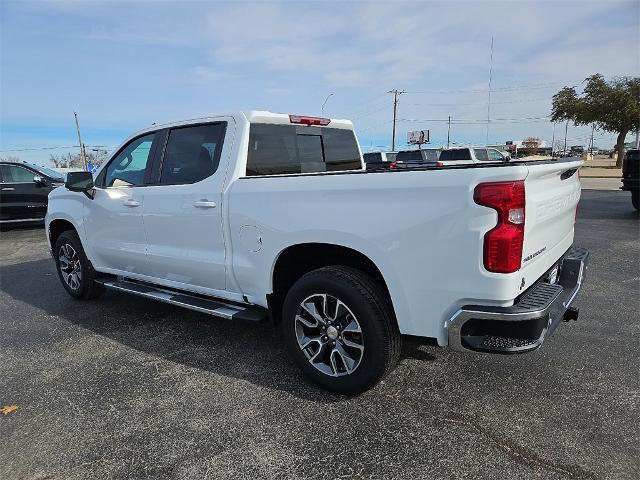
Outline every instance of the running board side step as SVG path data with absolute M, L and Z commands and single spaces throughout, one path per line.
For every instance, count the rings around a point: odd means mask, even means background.
M 147 284 L 130 281 L 106 278 L 94 280 L 107 289 L 128 293 L 155 300 L 211 315 L 232 320 L 243 320 L 257 322 L 265 321 L 268 317 L 266 309 L 256 306 L 235 304 L 220 300 L 214 300 L 190 294 L 171 290 Z

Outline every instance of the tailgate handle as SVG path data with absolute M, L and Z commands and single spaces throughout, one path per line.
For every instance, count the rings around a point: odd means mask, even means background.
M 561 180 L 565 180 L 571 177 L 576 173 L 578 169 L 577 168 L 573 168 L 565 171 L 560 175 Z

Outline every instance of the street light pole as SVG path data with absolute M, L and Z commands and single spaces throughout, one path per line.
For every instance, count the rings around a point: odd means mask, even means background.
M 324 115 L 324 109 L 327 102 L 330 97 L 334 95 L 334 93 L 330 93 L 325 99 L 323 103 L 322 102 L 321 110 L 321 114 Z

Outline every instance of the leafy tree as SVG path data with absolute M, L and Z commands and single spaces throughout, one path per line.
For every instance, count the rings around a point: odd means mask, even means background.
M 627 133 L 640 128 L 640 77 L 620 77 L 607 82 L 602 75 L 596 74 L 585 79 L 586 85 L 581 96 L 576 93 L 575 87 L 564 87 L 553 96 L 551 117 L 552 121 L 572 121 L 577 125 L 595 124 L 598 129 L 610 132 L 617 133 L 616 150 L 618 154 L 617 165 L 621 166 L 624 153 L 624 143 Z

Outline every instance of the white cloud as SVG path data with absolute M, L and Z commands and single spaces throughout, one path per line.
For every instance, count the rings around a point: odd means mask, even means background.
M 70 110 L 80 108 L 88 124 L 146 125 L 150 122 L 242 108 L 268 108 L 279 111 L 318 112 L 327 93 L 334 92 L 325 109 L 332 115 L 351 118 L 372 137 L 388 134 L 391 97 L 383 93 L 395 87 L 416 93 L 401 95 L 399 117 L 408 119 L 485 118 L 490 37 L 495 39 L 492 118 L 518 118 L 548 115 L 551 94 L 565 83 L 579 82 L 588 74 L 599 72 L 607 76 L 639 73 L 640 65 L 638 46 L 640 2 L 260 2 L 82 2 L 66 2 L 7 2 L 3 3 L 2 120 L 66 121 Z M 492 124 L 496 136 L 545 135 L 553 128 L 547 123 Z M 458 135 L 483 136 L 484 126 L 457 126 Z M 499 90 L 503 86 L 542 84 L 543 88 Z M 446 132 L 441 123 L 432 123 L 433 131 Z

